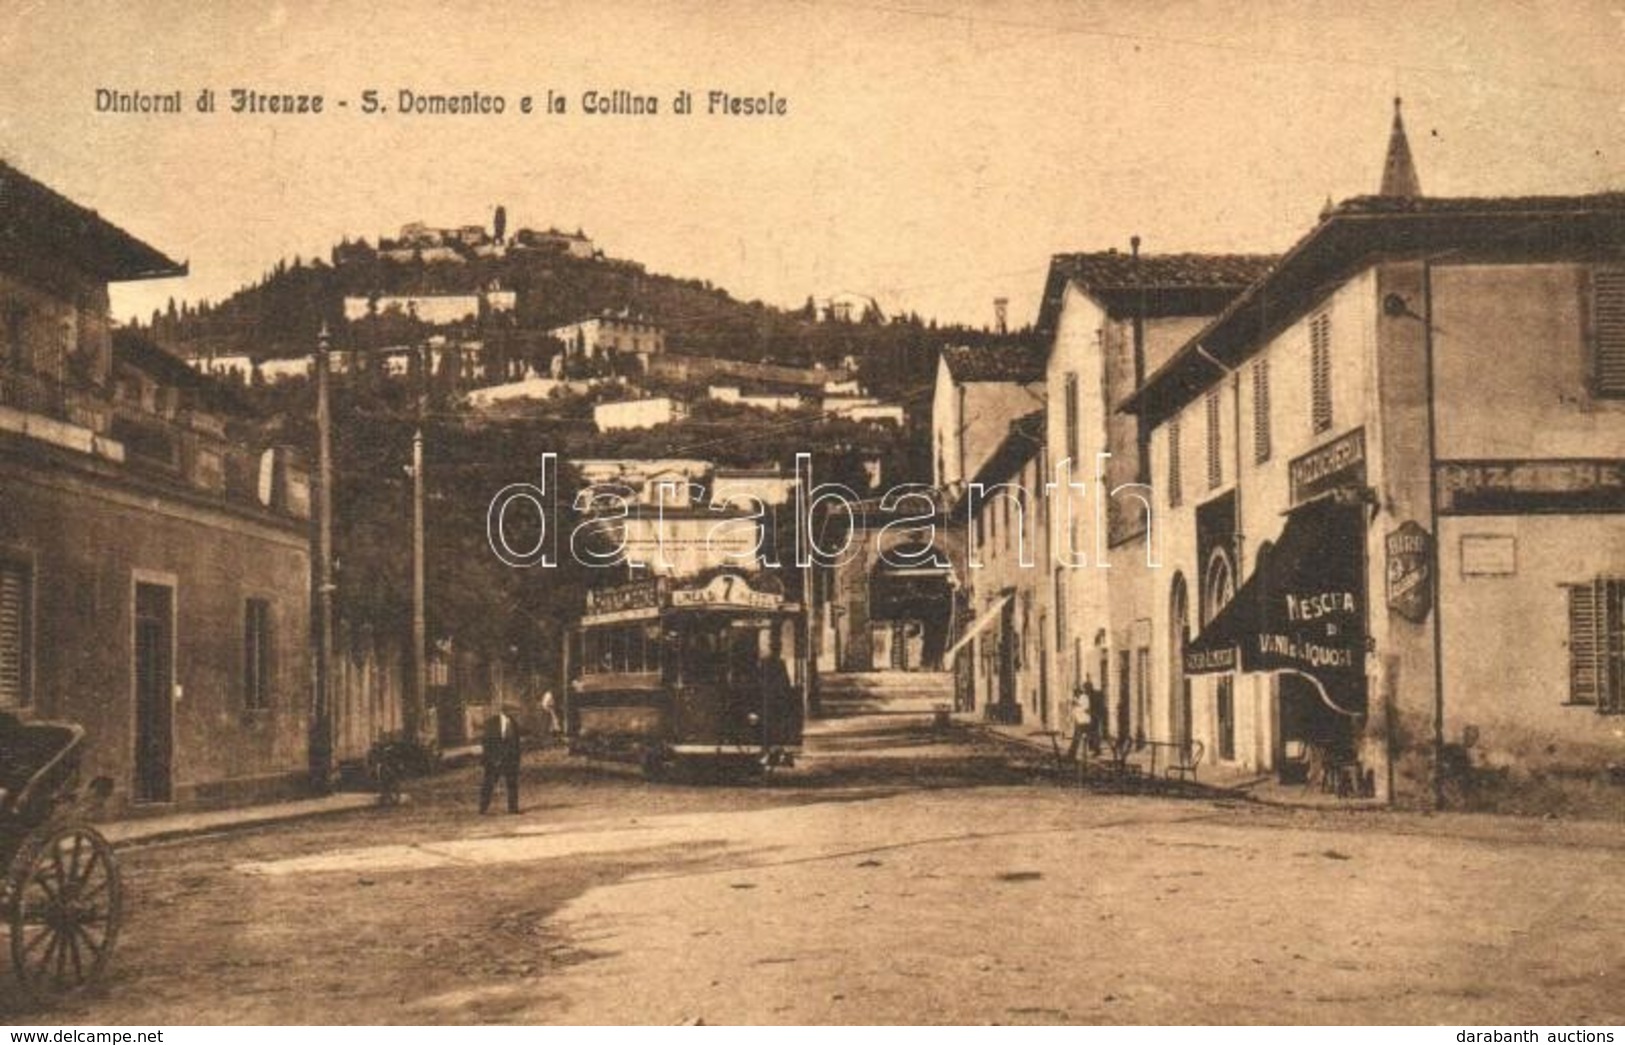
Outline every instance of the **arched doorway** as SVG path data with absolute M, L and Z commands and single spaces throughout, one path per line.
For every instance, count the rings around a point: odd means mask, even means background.
M 1192 718 L 1190 682 L 1185 672 L 1186 649 L 1190 640 L 1189 599 L 1187 586 L 1182 573 L 1176 572 L 1171 583 L 1169 626 L 1170 631 L 1169 722 L 1173 741 L 1182 748 L 1192 739 Z
M 1217 758 L 1232 762 L 1235 758 L 1236 717 L 1235 712 L 1235 676 L 1232 671 L 1215 678 L 1214 728 L 1217 746 Z M 1228 552 L 1223 548 L 1216 548 L 1211 555 L 1205 575 L 1203 625 L 1210 623 L 1233 598 L 1235 591 L 1234 571 Z
M 876 560 L 869 581 L 869 618 L 873 648 L 871 670 L 941 671 L 943 655 L 949 644 L 954 597 L 951 570 L 941 552 L 922 544 L 907 544 L 889 549 Z

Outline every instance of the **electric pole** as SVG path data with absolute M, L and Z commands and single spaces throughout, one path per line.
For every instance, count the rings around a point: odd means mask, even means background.
M 315 360 L 318 479 L 316 602 L 318 625 L 314 703 L 310 731 L 310 772 L 316 791 L 327 791 L 332 766 L 333 726 L 332 719 L 333 605 L 334 601 L 332 511 L 333 499 L 333 474 L 331 454 L 331 415 L 329 391 L 329 334 L 324 321 L 319 333 Z
M 406 710 L 406 726 L 408 735 L 418 741 L 424 740 L 422 733 L 427 701 L 424 506 L 423 454 L 423 427 L 428 364 L 426 359 L 419 373 L 423 382 L 418 401 L 419 423 L 413 438 L 413 456 L 411 468 L 413 483 L 413 605 L 412 631 L 413 651 L 413 682 L 411 699 Z

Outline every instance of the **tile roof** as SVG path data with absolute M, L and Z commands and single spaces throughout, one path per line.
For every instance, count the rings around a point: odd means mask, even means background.
M 977 345 L 953 345 L 942 348 L 942 356 L 955 382 L 994 382 L 1027 383 L 1043 379 L 1045 371 L 1044 353 L 1029 342 L 1019 340 Z
M 1053 334 L 1067 286 L 1074 285 L 1106 307 L 1115 316 L 1141 315 L 1148 318 L 1179 315 L 1211 315 L 1221 311 L 1230 299 L 1267 273 L 1278 259 L 1275 255 L 1221 253 L 1134 254 L 1113 251 L 1058 254 L 1052 257 L 1036 329 L 1043 333 Z
M 1376 195 L 1358 196 L 1346 200 L 1330 210 L 1326 216 L 1413 214 L 1513 214 L 1532 213 L 1575 214 L 1599 212 L 1619 213 L 1625 210 L 1625 192 L 1615 191 L 1592 194 L 1563 196 L 1439 197 L 1399 197 Z
M 1320 220 L 1259 281 L 1249 285 L 1119 407 L 1158 422 L 1217 382 L 1224 372 L 1212 362 L 1235 368 L 1334 286 L 1363 269 L 1385 261 L 1477 256 L 1536 259 L 1619 259 L 1625 256 L 1625 191 L 1573 196 L 1414 198 L 1373 195 L 1356 197 L 1325 209 Z
M 1162 288 L 1229 287 L 1239 290 L 1262 276 L 1276 260 L 1276 255 L 1183 253 L 1169 254 L 1123 254 L 1114 250 L 1105 252 L 1061 254 L 1052 258 L 1052 265 L 1061 269 L 1069 279 L 1087 290 L 1101 291 Z
M 0 258 L 25 262 L 38 250 L 54 251 L 79 268 L 111 281 L 177 277 L 187 275 L 187 265 L 175 261 L 95 213 L 65 197 L 7 163 L 0 160 Z

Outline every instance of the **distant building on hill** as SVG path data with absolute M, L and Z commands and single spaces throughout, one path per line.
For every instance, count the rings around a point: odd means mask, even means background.
M 592 240 L 579 229 L 575 233 L 564 232 L 552 227 L 544 231 L 521 229 L 514 235 L 514 245 L 522 249 L 560 251 L 572 257 L 591 260 L 598 252 Z
M 656 397 L 651 398 L 599 404 L 594 407 L 594 424 L 602 432 L 648 428 L 676 422 L 688 416 L 688 405 L 671 397 Z
M 548 334 L 563 344 L 566 350 L 590 359 L 606 353 L 612 356 L 633 355 L 645 358 L 663 352 L 665 348 L 665 333 L 661 325 L 623 310 L 615 313 L 607 312 L 551 329 Z

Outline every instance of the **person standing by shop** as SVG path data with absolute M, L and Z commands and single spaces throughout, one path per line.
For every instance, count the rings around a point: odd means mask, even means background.
M 1070 708 L 1073 730 L 1065 758 L 1069 761 L 1079 757 L 1086 748 L 1091 753 L 1098 752 L 1098 728 L 1093 717 L 1095 701 L 1092 695 L 1093 687 L 1086 677 L 1079 681 L 1074 689 Z

